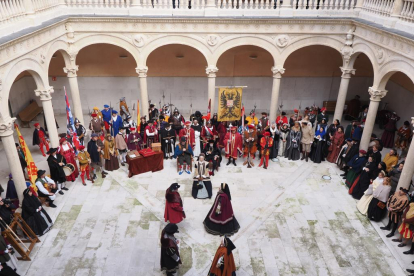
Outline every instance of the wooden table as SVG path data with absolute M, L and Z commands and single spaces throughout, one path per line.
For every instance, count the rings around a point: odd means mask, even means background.
M 146 157 L 141 156 L 132 159 L 127 155 L 126 160 L 127 158 L 127 163 L 129 166 L 129 172 L 128 176 L 130 177 L 143 173 L 151 171 L 152 172 L 163 170 L 163 167 L 164 155 L 162 151 L 158 152 L 157 152 L 153 155 Z

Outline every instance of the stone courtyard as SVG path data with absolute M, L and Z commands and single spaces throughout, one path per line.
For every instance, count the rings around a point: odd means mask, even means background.
M 356 201 L 349 195 L 335 166 L 329 163 L 315 164 L 302 161 L 291 162 L 283 158 L 278 162 L 271 162 L 269 169 L 241 167 L 240 159 L 237 167 L 222 165 L 219 172 L 212 179 L 214 195 L 222 182 L 228 183 L 231 189 L 233 209 L 241 227 L 239 232 L 231 238 L 237 247 L 234 253 L 239 275 L 405 275 L 405 269 L 410 267 L 411 258 L 401 254 L 405 249 L 398 248 L 385 239 L 379 224 L 372 224 L 356 210 Z M 142 174 L 128 179 L 125 167 L 111 173 L 103 181 L 100 177 L 96 182 L 83 187 L 79 181 L 69 184 L 70 190 L 56 200 L 57 209 L 46 208 L 56 222 L 51 231 L 44 236 L 31 254 L 32 262 L 19 262 L 21 275 L 91 275 L 163 275 L 159 268 L 160 245 L 159 240 L 161 230 L 165 226 L 164 217 L 165 191 L 172 182 L 179 182 L 187 217 L 179 226 L 180 233 L 176 235 L 180 241 L 183 264 L 178 275 L 207 275 L 213 257 L 221 238 L 205 233 L 202 223 L 215 198 L 197 201 L 191 197 L 192 178 L 188 175 L 179 176 L 176 172 L 175 161 L 164 161 L 164 171 Z M 332 180 L 323 180 L 322 175 L 330 175 Z

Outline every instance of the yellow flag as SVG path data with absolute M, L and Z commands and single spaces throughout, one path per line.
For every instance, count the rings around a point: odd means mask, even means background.
M 242 99 L 242 88 L 223 88 L 223 87 L 219 89 L 219 98 L 218 117 L 218 121 L 234 121 L 239 120 L 241 115 Z
M 15 124 L 15 128 L 18 135 L 19 141 L 20 146 L 25 156 L 25 159 L 27 163 L 27 170 L 29 177 L 31 183 L 34 190 L 37 192 L 37 188 L 35 184 L 35 182 L 37 178 L 37 168 L 35 164 L 30 151 L 23 137 L 20 132 L 17 124 Z

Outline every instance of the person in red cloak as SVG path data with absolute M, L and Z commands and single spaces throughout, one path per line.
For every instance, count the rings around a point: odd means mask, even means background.
M 231 196 L 229 187 L 226 183 L 222 183 L 220 189 L 217 194 L 216 198 L 212 207 L 208 213 L 203 223 L 206 231 L 211 234 L 216 235 L 223 235 L 230 236 L 237 232 L 240 228 L 240 226 L 234 215 L 231 202 Z
M 185 124 L 185 128 L 184 128 L 179 131 L 179 135 L 180 141 L 182 137 L 186 137 L 186 141 L 188 142 L 192 149 L 195 149 L 196 142 L 195 141 L 195 132 L 193 128 L 191 128 L 191 122 L 189 121 L 188 120 Z
M 270 137 L 270 132 L 265 132 L 263 137 L 262 137 L 260 141 L 261 149 L 261 160 L 259 166 L 259 167 L 263 165 L 264 162 L 264 164 L 263 168 L 266 169 L 267 169 L 269 161 L 269 158 L 270 150 L 273 146 L 273 138 Z
M 62 155 L 66 160 L 66 161 L 74 166 L 75 170 L 71 175 L 67 176 L 66 175 L 66 180 L 74 182 L 78 176 L 79 174 L 78 165 L 77 167 L 75 151 L 71 145 L 66 139 L 67 138 L 61 138 L 59 142 L 60 142 L 60 145 L 58 149 L 58 153 Z
M 165 194 L 166 201 L 164 219 L 165 217 L 165 222 L 169 221 L 170 223 L 174 223 L 176 224 L 180 222 L 186 217 L 184 212 L 182 200 L 179 193 L 178 192 L 179 187 L 178 183 L 173 183 L 166 191 L 166 196 Z
M 150 120 L 145 128 L 144 135 L 144 143 L 149 149 L 152 145 L 152 143 L 154 143 L 158 142 L 158 131 L 156 126 L 154 126 L 154 121 L 152 120 Z
M 228 158 L 228 162 L 226 165 L 230 165 L 232 158 L 234 166 L 236 166 L 236 161 L 238 156 L 238 152 L 242 153 L 242 139 L 241 135 L 237 132 L 237 127 L 233 126 L 232 128 L 231 126 L 231 132 L 227 133 L 224 139 L 226 158 Z
M 49 139 L 47 135 L 46 134 L 45 130 L 41 127 L 39 123 L 34 123 L 35 129 L 33 133 L 33 145 L 38 145 L 41 151 L 43 156 L 45 157 L 46 155 L 43 148 L 44 146 L 46 149 L 46 151 L 49 151 L 50 147 L 49 146 Z

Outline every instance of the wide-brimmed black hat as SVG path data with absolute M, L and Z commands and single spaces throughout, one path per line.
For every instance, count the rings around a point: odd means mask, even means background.
M 52 154 L 57 151 L 57 148 L 50 148 L 47 152 L 47 154 Z
M 181 187 L 180 186 L 178 183 L 174 183 L 172 184 L 171 184 L 169 189 L 171 190 L 169 191 L 176 190 Z
M 38 178 L 39 177 L 46 173 L 46 171 L 44 170 L 38 170 L 37 173 Z
M 173 223 L 169 223 L 169 225 L 168 223 L 164 229 L 165 233 L 169 234 L 173 235 L 171 234 L 179 233 L 178 228 L 178 226 L 177 225 Z

